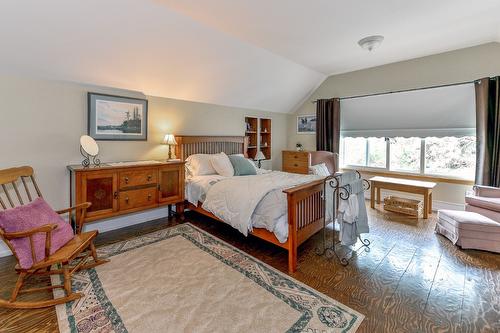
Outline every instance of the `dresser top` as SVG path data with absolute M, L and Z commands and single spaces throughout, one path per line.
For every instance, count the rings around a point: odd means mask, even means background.
M 80 164 L 72 165 L 67 166 L 68 170 L 73 171 L 93 171 L 100 170 L 129 168 L 146 167 L 164 166 L 169 165 L 173 165 L 184 164 L 184 161 L 176 160 L 169 161 L 163 160 L 149 160 L 145 161 L 136 161 L 116 162 L 102 163 L 98 166 L 93 165 L 85 167 Z

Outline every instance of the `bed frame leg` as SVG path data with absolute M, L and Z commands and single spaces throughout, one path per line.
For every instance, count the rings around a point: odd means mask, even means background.
M 297 247 L 295 246 L 290 246 L 289 250 L 288 251 L 288 271 L 289 273 L 293 273 L 296 272 L 297 268 Z

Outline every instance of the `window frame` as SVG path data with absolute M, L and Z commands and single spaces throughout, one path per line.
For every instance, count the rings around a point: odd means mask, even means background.
M 391 153 L 391 145 L 389 137 L 385 137 L 386 147 L 386 167 L 374 167 L 366 165 L 353 165 L 343 164 L 343 157 L 341 169 L 356 169 L 361 171 L 391 173 L 397 175 L 401 175 L 418 176 L 462 181 L 469 181 L 474 182 L 474 179 L 431 173 L 425 173 L 426 163 L 425 159 L 426 151 L 426 147 L 425 138 L 420 138 L 420 166 L 419 171 L 412 172 L 408 171 L 392 170 L 390 169 Z M 368 164 L 369 148 L 369 141 L 367 137 L 364 137 L 366 146 L 365 159 L 365 163 Z M 342 146 L 341 144 L 341 156 L 344 156 L 345 152 L 345 144 L 343 139 L 350 136 L 341 137 Z

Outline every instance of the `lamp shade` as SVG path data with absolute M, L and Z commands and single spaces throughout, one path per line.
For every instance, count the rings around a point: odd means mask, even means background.
M 162 143 L 168 145 L 177 145 L 177 143 L 173 134 L 166 134 L 164 138 Z
M 259 150 L 254 159 L 257 160 L 265 160 L 266 158 L 264 154 L 263 155 L 262 151 Z

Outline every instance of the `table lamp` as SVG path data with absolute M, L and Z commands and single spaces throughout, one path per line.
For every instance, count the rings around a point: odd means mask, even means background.
M 259 150 L 256 155 L 254 159 L 258 161 L 258 168 L 261 168 L 261 161 L 266 159 L 265 155 Z
M 168 160 L 171 160 L 172 158 L 172 154 L 171 149 L 172 145 L 177 145 L 177 143 L 173 134 L 166 134 L 163 140 L 162 144 L 168 145 Z

